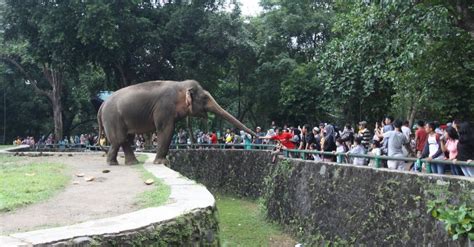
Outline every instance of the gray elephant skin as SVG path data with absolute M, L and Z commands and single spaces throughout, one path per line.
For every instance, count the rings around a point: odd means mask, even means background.
M 132 147 L 135 134 L 149 133 L 156 130 L 158 143 L 156 150 L 155 164 L 168 164 L 166 158 L 174 131 L 175 123 L 182 118 L 189 116 L 202 117 L 207 116 L 207 112 L 212 112 L 222 117 L 235 126 L 255 136 L 257 135 L 222 108 L 214 99 L 209 92 L 203 89 L 197 81 L 191 80 L 184 81 L 150 81 L 126 87 L 114 92 L 101 106 L 98 112 L 99 136 L 105 133 L 110 145 L 107 155 L 107 164 L 112 165 L 118 165 L 117 156 L 118 151 L 121 146 L 125 155 L 125 165 L 138 163 L 133 151 Z

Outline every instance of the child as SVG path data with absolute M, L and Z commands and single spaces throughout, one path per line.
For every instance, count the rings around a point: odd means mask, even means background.
M 375 140 L 374 140 L 371 145 L 371 148 L 370 155 L 376 157 L 374 156 L 379 156 L 381 155 L 380 142 Z M 369 166 L 372 167 L 376 167 L 376 163 L 375 159 L 370 159 Z
M 336 153 L 345 153 L 349 150 L 348 149 L 344 142 L 341 138 L 337 138 L 336 141 Z M 346 161 L 342 156 L 338 155 L 337 156 L 337 163 L 345 163 Z
M 365 154 L 365 148 L 362 144 L 362 137 L 356 137 L 354 141 L 354 147 L 346 154 Z M 353 164 L 362 166 L 365 165 L 365 158 L 359 157 L 353 157 Z

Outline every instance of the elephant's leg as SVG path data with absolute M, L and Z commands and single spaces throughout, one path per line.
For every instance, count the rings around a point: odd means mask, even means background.
M 134 135 L 128 135 L 128 139 L 127 142 L 123 143 L 122 146 L 125 156 L 125 164 L 128 165 L 134 165 L 139 163 L 134 154 L 132 147 L 131 147 L 133 143 L 134 137 Z
M 110 148 L 107 155 L 107 163 L 110 165 L 119 165 L 118 161 L 117 160 L 117 156 L 120 145 L 115 144 L 111 144 Z
M 157 153 L 154 162 L 154 164 L 163 164 L 168 165 L 169 161 L 165 158 L 168 152 L 172 137 L 174 129 L 174 122 L 169 122 L 169 123 L 165 125 L 164 124 L 162 129 L 157 132 Z

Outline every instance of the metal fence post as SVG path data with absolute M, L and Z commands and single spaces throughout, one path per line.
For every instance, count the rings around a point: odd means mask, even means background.
M 338 164 L 344 163 L 343 160 L 343 154 L 339 153 L 337 155 L 337 160 L 336 160 Z
M 426 162 L 426 173 L 432 173 L 431 166 L 432 165 L 428 162 Z
M 380 168 L 381 166 L 381 161 L 379 156 L 375 156 L 375 166 L 376 168 Z

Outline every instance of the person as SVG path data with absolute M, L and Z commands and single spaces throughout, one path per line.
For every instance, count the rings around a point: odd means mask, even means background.
M 457 151 L 458 139 L 459 137 L 457 132 L 455 128 L 451 126 L 446 129 L 445 133 L 445 137 L 441 139 L 441 144 L 442 150 L 444 153 L 448 153 L 448 157 L 444 159 L 449 160 L 456 160 L 457 155 Z M 462 170 L 461 172 L 460 166 L 454 165 L 450 165 L 451 173 L 453 175 L 463 175 Z
M 330 124 L 327 124 L 324 129 L 324 139 L 322 146 L 322 150 L 326 152 L 331 152 L 336 151 L 336 145 L 335 141 L 336 139 L 334 127 Z M 331 162 L 335 161 L 335 160 L 334 156 L 323 155 L 323 160 L 326 161 Z
M 345 143 L 346 147 L 350 147 L 351 146 L 354 139 L 354 131 L 352 127 L 348 122 L 344 127 L 343 131 L 340 133 L 340 137 L 343 142 Z
M 371 144 L 371 148 L 370 155 L 375 157 L 380 156 L 381 156 L 380 142 L 376 140 L 373 140 Z M 368 167 L 377 167 L 375 159 L 370 159 Z
M 407 157 L 403 150 L 403 146 L 408 150 L 410 150 L 409 145 L 409 139 L 402 133 L 401 128 L 403 124 L 401 120 L 397 120 L 393 123 L 394 129 L 383 134 L 383 140 L 387 140 L 387 146 L 388 156 L 395 157 Z M 401 170 L 405 170 L 405 161 L 393 160 L 388 160 L 387 165 L 389 169 Z
M 244 144 L 243 143 L 243 140 L 240 134 L 240 132 L 237 132 L 237 130 L 234 131 L 236 132 L 232 131 L 232 133 L 237 133 L 233 135 L 233 139 L 232 144 L 236 145 L 238 146 L 233 146 L 233 148 L 241 149 L 243 147 L 238 145 Z
M 415 138 L 417 157 L 420 158 L 422 154 L 423 150 L 428 138 L 427 133 L 425 129 L 425 125 L 424 121 L 421 120 L 417 122 L 417 129 L 415 133 Z
M 250 150 L 251 148 L 252 139 L 251 135 L 242 130 L 240 132 L 241 138 L 243 141 L 245 151 L 246 150 Z
M 349 154 L 366 154 L 366 150 L 362 143 L 363 138 L 361 137 L 356 137 L 354 141 L 354 145 L 349 152 L 346 153 L 346 155 Z M 365 165 L 365 158 L 361 157 L 353 157 L 352 160 L 354 165 L 362 166 Z
M 181 128 L 178 133 L 178 144 L 186 144 L 187 142 L 187 134 L 185 130 Z
M 285 131 L 284 132 L 282 128 L 278 127 L 276 130 L 276 131 L 275 135 L 271 136 L 259 137 L 262 139 L 268 139 L 272 140 L 279 141 L 283 147 L 283 148 L 288 149 L 295 149 L 295 144 L 291 141 L 292 137 L 293 137 L 291 133 Z
M 257 138 L 253 139 L 253 143 L 259 145 L 263 144 L 263 139 L 258 138 L 258 137 L 262 137 L 265 136 L 265 133 L 262 132 L 261 127 L 257 126 L 256 129 Z
M 336 153 L 340 153 L 345 154 L 348 150 L 347 145 L 346 147 L 344 140 L 343 142 L 342 138 L 337 138 L 336 141 Z M 336 159 L 337 163 L 345 163 L 346 161 L 342 156 L 338 155 L 337 154 Z
M 432 160 L 435 160 L 444 159 L 444 155 L 441 148 L 440 139 L 439 135 L 435 132 L 436 127 L 435 123 L 431 122 L 426 125 L 426 131 L 428 135 L 426 144 L 425 144 L 421 158 L 427 158 L 431 165 L 431 169 L 433 173 L 442 174 L 444 174 L 444 164 L 435 163 L 431 163 Z
M 225 144 L 232 144 L 233 142 L 233 131 L 232 133 L 230 129 L 227 129 L 226 132 L 225 137 L 224 135 L 225 140 Z
M 367 122 L 365 121 L 361 121 L 360 123 L 359 121 L 359 126 L 358 137 L 361 137 L 361 145 L 365 148 L 366 152 L 368 150 L 371 138 L 371 136 L 370 132 L 367 127 Z
M 392 123 L 393 119 L 391 116 L 386 116 L 384 120 L 385 125 L 383 127 L 383 133 L 386 133 L 390 131 L 394 130 L 394 127 Z
M 101 134 L 101 136 L 99 140 L 99 145 L 101 146 L 105 146 L 107 145 L 106 140 L 106 138 L 104 134 Z
M 213 130 L 211 135 L 210 138 L 211 144 L 217 144 L 218 142 L 218 140 L 217 135 L 215 130 Z
M 461 161 L 472 162 L 474 159 L 474 132 L 472 128 L 468 122 L 462 122 L 457 126 L 458 128 L 459 140 L 457 146 L 457 160 Z M 469 166 L 463 165 L 465 166 L 461 166 L 461 170 L 462 170 L 465 176 L 474 177 L 474 166 Z
M 407 140 L 410 140 L 411 130 L 409 127 L 409 121 L 405 120 L 403 123 L 402 127 L 401 128 L 401 132 L 406 136 Z
M 307 149 L 308 146 L 307 142 L 309 138 L 310 140 L 309 135 L 312 133 L 309 133 L 309 130 L 310 128 L 308 124 L 305 124 L 301 129 L 300 140 L 300 144 L 298 148 L 298 149 L 303 150 Z

